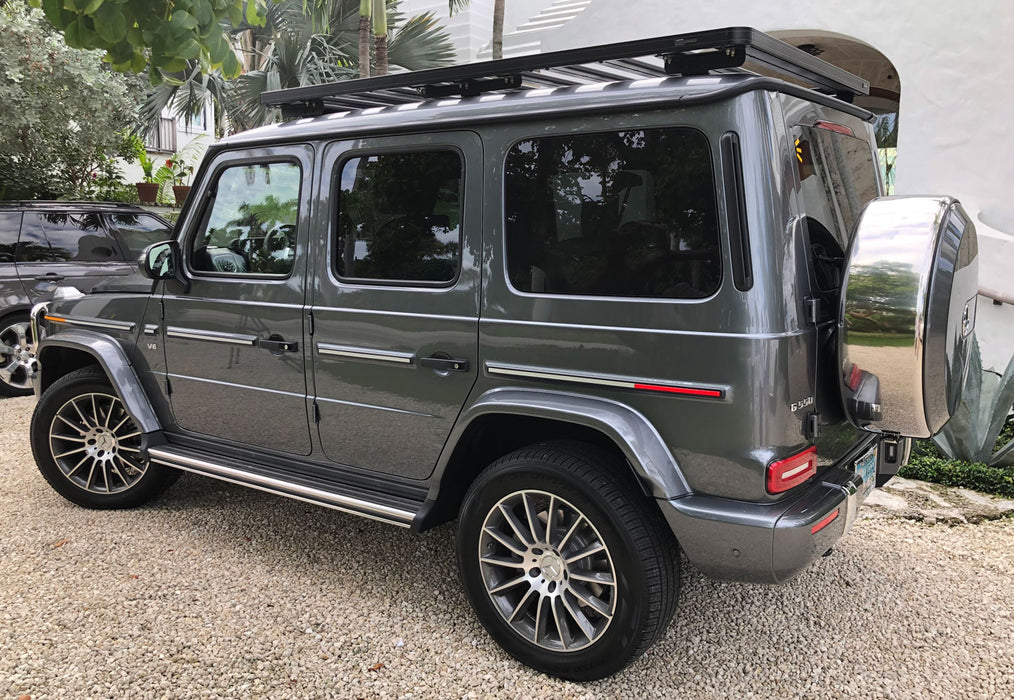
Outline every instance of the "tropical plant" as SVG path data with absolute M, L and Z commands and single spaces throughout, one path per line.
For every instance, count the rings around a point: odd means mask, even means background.
M 137 160 L 143 172 L 143 182 L 148 183 L 154 183 L 154 171 L 155 161 L 149 154 L 142 139 L 135 134 L 131 134 L 128 138 L 129 146 L 131 152 Z
M 177 117 L 187 119 L 203 110 L 208 99 L 216 104 L 219 133 L 243 130 L 275 121 L 279 118 L 278 110 L 267 110 L 259 102 L 263 91 L 346 80 L 357 76 L 360 16 L 363 0 L 282 0 L 269 6 L 263 27 L 244 22 L 226 27 L 226 34 L 238 49 L 244 72 L 237 79 L 227 80 L 220 71 L 204 71 L 197 60 L 189 61 L 185 69 L 168 77 L 164 83 L 155 87 L 141 110 L 142 134 L 155 128 L 163 109 L 169 106 Z M 452 62 L 454 51 L 450 39 L 430 13 L 407 17 L 398 10 L 399 0 L 386 0 L 389 64 L 408 70 L 437 67 Z
M 163 73 L 174 73 L 185 69 L 188 61 L 197 61 L 205 71 L 218 70 L 230 78 L 239 75 L 241 67 L 226 34 L 226 27 L 244 22 L 253 25 L 263 24 L 266 0 L 157 0 L 141 2 L 137 0 L 30 0 L 31 5 L 42 8 L 51 24 L 63 33 L 67 45 L 73 48 L 105 51 L 104 60 L 117 70 L 139 72 L 148 68 L 153 82 L 157 82 Z
M 186 185 L 188 177 L 192 174 L 206 147 L 202 134 L 189 142 L 179 150 L 172 154 L 155 173 L 152 181 L 159 184 L 160 188 L 158 197 L 159 201 L 174 201 L 171 188 L 175 186 Z
M 978 342 L 975 338 L 970 355 L 970 364 L 961 400 L 955 413 L 934 441 L 946 455 L 954 459 L 991 465 L 1014 465 L 1014 435 L 1009 435 L 1010 439 L 998 445 L 998 438 L 1005 430 L 1014 401 L 1014 357 L 1010 360 L 1003 374 L 983 369 Z
M 111 71 L 101 63 L 101 53 L 79 51 L 68 47 L 60 34 L 51 28 L 40 11 L 28 8 L 23 3 L 8 3 L 0 9 L 3 27 L 0 45 L 0 198 L 30 199 L 83 196 L 92 183 L 92 174 L 107 155 L 119 155 L 123 148 L 122 124 L 130 122 L 136 106 L 143 97 L 134 80 Z
M 491 43 L 492 59 L 497 60 L 502 58 L 503 44 L 503 30 L 505 11 L 505 0 L 494 0 L 492 23 L 492 36 Z M 449 4 L 449 14 L 453 16 L 454 13 L 463 9 L 469 5 L 470 0 L 448 0 Z

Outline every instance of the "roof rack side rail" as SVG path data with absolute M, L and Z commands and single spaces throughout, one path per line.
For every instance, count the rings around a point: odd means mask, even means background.
M 267 107 L 281 107 L 284 117 L 316 116 L 325 112 L 356 109 L 368 103 L 377 107 L 404 103 L 406 89 L 416 90 L 421 98 L 440 98 L 454 96 L 473 96 L 486 92 L 518 89 L 524 85 L 524 76 L 556 68 L 568 68 L 574 85 L 580 85 L 583 78 L 594 79 L 596 72 L 590 67 L 597 63 L 628 74 L 632 59 L 663 59 L 656 75 L 699 75 L 714 70 L 740 68 L 751 62 L 764 71 L 802 82 L 847 101 L 857 94 L 869 94 L 869 82 L 755 29 L 746 26 L 721 29 L 586 47 L 512 58 L 271 91 L 261 94 L 261 104 Z M 648 64 L 638 60 L 638 73 L 646 72 Z M 566 71 L 559 71 L 553 76 L 556 81 Z

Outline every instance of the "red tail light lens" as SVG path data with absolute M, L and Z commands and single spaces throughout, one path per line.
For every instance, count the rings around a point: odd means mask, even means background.
M 816 473 L 817 452 L 816 447 L 812 446 L 801 452 L 787 458 L 774 462 L 767 467 L 767 491 L 772 494 L 784 492 L 804 482 Z

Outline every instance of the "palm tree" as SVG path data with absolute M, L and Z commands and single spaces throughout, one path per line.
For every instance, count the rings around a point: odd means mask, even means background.
M 156 127 L 163 109 L 170 105 L 176 115 L 185 119 L 200 112 L 209 98 L 215 103 L 218 133 L 229 133 L 272 122 L 278 118 L 277 110 L 265 110 L 258 101 L 262 91 L 339 81 L 356 77 L 359 73 L 359 50 L 360 10 L 365 0 L 283 0 L 269 5 L 264 27 L 243 23 L 229 27 L 227 31 L 241 57 L 244 72 L 237 79 L 225 80 L 219 71 L 203 72 L 196 61 L 190 62 L 187 68 L 153 89 L 141 110 L 139 132 L 143 134 Z M 399 0 L 387 0 L 384 15 L 388 30 L 387 57 L 390 64 L 410 71 L 441 66 L 452 62 L 455 49 L 431 12 L 408 18 L 398 10 Z M 364 65 L 369 66 L 369 43 Z
M 505 0 L 494 0 L 492 35 L 491 45 L 492 53 L 492 59 L 496 60 L 502 58 L 503 39 L 503 30 L 505 7 Z M 453 16 L 454 13 L 463 9 L 469 5 L 469 0 L 448 0 L 449 4 L 449 14 Z
M 373 0 L 360 0 L 358 36 L 358 55 L 359 77 L 368 77 L 371 75 L 370 66 L 370 48 L 372 36 L 372 14 Z

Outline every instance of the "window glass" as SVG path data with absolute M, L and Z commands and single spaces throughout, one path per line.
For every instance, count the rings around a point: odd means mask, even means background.
M 505 175 L 505 224 L 508 274 L 514 287 L 522 291 L 548 294 L 677 298 L 702 298 L 717 291 L 721 278 L 718 224 L 710 149 L 705 135 L 689 129 L 653 129 L 609 133 L 579 134 L 528 140 L 515 145 L 507 155 Z
M 15 254 L 21 221 L 21 212 L 0 212 L 0 262 L 13 262 L 15 258 Z
M 460 262 L 461 234 L 460 230 L 462 165 L 460 156 L 452 151 L 390 153 L 352 158 L 343 164 L 338 177 L 339 196 L 335 264 L 338 275 L 343 278 L 360 280 L 447 283 L 456 279 Z
M 69 261 L 80 262 L 104 262 L 124 259 L 115 241 L 106 230 L 100 213 L 95 212 L 76 214 L 63 212 L 41 213 L 26 212 L 23 228 L 32 230 L 22 232 L 22 241 L 26 243 L 26 233 L 37 240 L 41 239 L 40 228 L 49 243 L 50 260 L 61 262 Z
M 108 215 L 110 219 L 116 228 L 117 232 L 132 256 L 140 255 L 147 246 L 153 243 L 161 242 L 170 238 L 172 229 L 163 222 L 152 216 L 140 214 L 126 213 Z
M 287 275 L 292 271 L 295 251 L 301 176 L 300 167 L 293 162 L 238 165 L 224 169 L 217 178 L 217 191 L 210 210 L 192 246 L 192 265 L 195 270 L 230 274 Z
M 54 259 L 42 225 L 42 214 L 26 213 L 24 217 L 15 255 L 16 262 L 26 262 L 53 261 Z
M 834 250 L 829 252 L 836 256 L 843 256 L 856 222 L 867 203 L 879 195 L 876 175 L 877 169 L 870 144 L 864 140 L 835 132 L 808 127 L 796 127 L 795 132 L 796 155 L 804 210 L 810 224 L 811 233 L 822 228 L 834 238 Z M 814 227 L 812 220 L 820 225 Z

